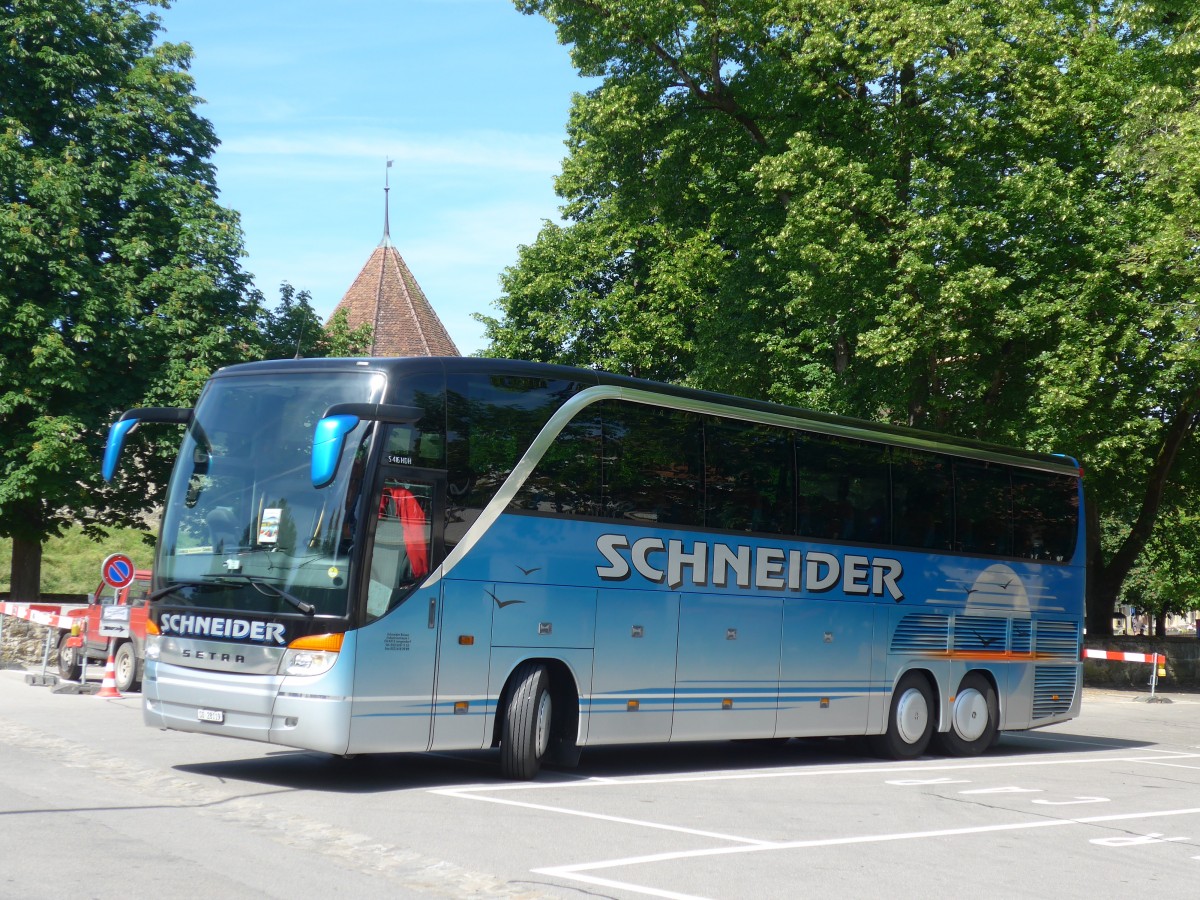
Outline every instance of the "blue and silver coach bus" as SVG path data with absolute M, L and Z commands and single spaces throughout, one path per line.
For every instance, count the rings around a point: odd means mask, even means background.
M 144 719 L 152 726 L 245 738 L 337 754 L 495 747 L 508 777 L 532 778 L 543 762 L 573 765 L 583 747 L 600 744 L 867 734 L 878 753 L 894 758 L 983 752 L 1006 730 L 1030 729 L 1068 719 L 1079 713 L 1085 541 L 1081 475 L 1076 461 L 591 371 L 510 360 L 401 358 L 297 360 L 235 365 L 214 374 L 193 409 L 130 409 L 111 427 L 104 476 L 112 478 L 126 433 L 140 421 L 187 425 L 166 496 L 157 555 L 144 688 Z

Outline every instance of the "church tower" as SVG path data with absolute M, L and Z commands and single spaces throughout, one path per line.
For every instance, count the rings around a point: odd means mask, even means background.
M 354 329 L 365 323 L 372 325 L 372 343 L 368 351 L 370 356 L 460 356 L 459 351 L 410 270 L 389 237 L 388 194 L 390 189 L 385 171 L 385 216 L 383 237 L 333 312 L 345 309 L 349 326 Z

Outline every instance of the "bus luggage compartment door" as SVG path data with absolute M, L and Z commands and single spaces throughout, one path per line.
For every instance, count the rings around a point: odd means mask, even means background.
M 778 702 L 782 599 L 774 597 L 729 597 L 687 593 L 680 597 L 678 659 L 672 741 L 774 737 Z
M 597 603 L 594 670 L 587 741 L 589 745 L 666 741 L 671 737 L 678 628 L 679 594 L 656 591 L 604 589 L 599 591 Z

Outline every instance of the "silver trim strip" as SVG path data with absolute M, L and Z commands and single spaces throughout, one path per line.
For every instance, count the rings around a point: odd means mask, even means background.
M 851 437 L 875 443 L 945 453 L 958 457 L 1002 463 L 1022 468 L 1061 474 L 1077 475 L 1078 468 L 1065 460 L 1061 465 L 998 452 L 959 447 L 916 435 L 883 435 L 869 429 L 805 419 L 801 416 L 779 414 L 613 385 L 598 385 L 576 393 L 554 413 L 467 533 L 436 570 L 432 572 L 420 588 L 431 587 L 449 574 L 507 508 L 552 443 L 580 411 L 597 402 L 608 399 L 624 400 L 645 405 L 711 415 L 797 430 L 803 430 L 839 437 Z

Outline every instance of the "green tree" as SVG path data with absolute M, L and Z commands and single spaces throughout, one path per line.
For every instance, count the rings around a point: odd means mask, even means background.
M 298 291 L 286 281 L 280 285 L 280 301 L 273 310 L 264 310 L 260 322 L 262 355 L 267 359 L 302 357 L 309 358 L 361 356 L 367 353 L 372 341 L 372 325 L 365 323 L 353 329 L 349 327 L 347 310 L 337 310 L 327 325 L 323 326 L 312 305 L 310 291 L 304 290 Z
M 155 44 L 159 19 L 129 0 L 10 0 L 0 3 L 0 333 L 0 535 L 13 537 L 12 589 L 15 596 L 37 595 L 42 541 L 75 520 L 93 532 L 101 526 L 136 522 L 163 480 L 178 437 L 171 429 L 144 429 L 131 444 L 126 477 L 111 487 L 100 481 L 98 463 L 108 423 L 121 408 L 143 405 L 190 405 L 209 373 L 220 364 L 257 356 L 259 308 L 238 261 L 243 248 L 237 215 L 218 204 L 211 156 L 217 142 L 209 123 L 197 113 L 187 45 Z
M 1110 543 L 1089 548 L 1090 630 L 1105 632 L 1122 582 L 1152 533 L 1162 497 L 1194 432 L 1200 402 L 1196 332 L 1198 31 L 1195 5 L 1181 0 L 904 0 L 870 5 L 853 0 L 514 0 L 518 9 L 553 21 L 580 72 L 599 84 L 575 98 L 568 127 L 569 156 L 556 184 L 569 225 L 547 225 L 502 279 L 501 316 L 485 320 L 493 355 L 569 361 L 824 409 L 1083 456 L 1094 509 L 1126 524 Z
M 1121 602 L 1153 615 L 1155 622 L 1155 634 L 1165 634 L 1166 617 L 1170 614 L 1181 614 L 1200 608 L 1200 519 L 1196 512 L 1195 493 L 1188 492 L 1183 496 L 1188 503 L 1172 503 L 1162 514 L 1154 534 L 1122 585 Z M 1118 525 L 1117 532 L 1124 530 Z
M 366 355 L 372 343 L 373 328 L 368 322 L 351 329 L 348 320 L 348 310 L 340 309 L 335 311 L 324 329 L 318 348 L 318 355 L 326 357 L 353 357 Z
M 323 333 L 321 322 L 312 305 L 310 292 L 306 290 L 297 291 L 291 284 L 285 281 L 279 286 L 280 300 L 273 310 L 264 309 L 260 325 L 262 336 L 263 357 L 267 359 L 278 359 L 321 356 L 319 349 Z

